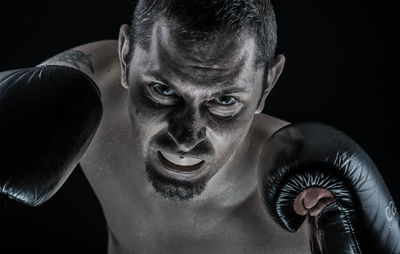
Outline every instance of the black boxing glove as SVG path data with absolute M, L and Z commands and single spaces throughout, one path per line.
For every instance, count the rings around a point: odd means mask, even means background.
M 399 215 L 388 190 L 380 174 L 372 161 L 361 147 L 345 134 L 329 126 L 317 123 L 290 124 L 276 132 L 265 145 L 262 152 L 261 161 L 258 170 L 258 185 L 260 196 L 273 219 L 285 229 L 291 232 L 297 231 L 306 218 L 308 218 L 312 253 L 351 253 L 400 254 L 400 228 Z
M 94 82 L 84 73 L 70 67 L 52 65 L 0 72 L 0 194 L 4 194 L 25 204 L 33 206 L 40 205 L 51 197 L 61 186 L 76 166 L 98 128 L 102 115 L 102 107 L 100 91 Z

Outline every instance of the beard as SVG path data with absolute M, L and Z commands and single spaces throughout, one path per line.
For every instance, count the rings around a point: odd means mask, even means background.
M 161 194 L 165 198 L 171 200 L 186 201 L 191 199 L 201 194 L 205 190 L 209 177 L 202 178 L 194 182 L 178 180 L 168 178 L 161 174 L 152 166 L 146 164 L 146 171 L 147 177 L 149 181 L 152 185 L 155 191 Z
M 162 197 L 170 200 L 187 201 L 201 194 L 205 189 L 208 182 L 212 176 L 210 172 L 209 172 L 198 178 L 190 180 L 173 179 L 162 174 L 158 168 L 161 166 L 154 162 L 158 160 L 157 156 L 147 154 L 143 154 L 145 164 L 147 179 L 152 185 L 155 191 L 162 195 Z M 148 147 L 154 147 L 153 151 L 159 150 L 166 151 L 177 150 L 174 146 L 175 143 L 168 134 L 160 133 L 151 138 Z M 203 157 L 208 154 L 215 154 L 211 144 L 207 141 L 201 143 L 192 150 L 192 153 Z M 149 150 L 147 149 L 142 149 L 143 150 Z

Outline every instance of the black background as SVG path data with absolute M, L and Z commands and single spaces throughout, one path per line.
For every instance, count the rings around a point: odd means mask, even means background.
M 399 1 L 393 0 L 370 1 L 352 0 L 323 1 L 319 0 L 293 1 L 276 1 L 274 3 L 278 24 L 279 45 L 278 52 L 286 55 L 287 61 L 283 75 L 267 100 L 265 112 L 292 122 L 311 120 L 328 123 L 344 131 L 358 142 L 372 158 L 380 170 L 398 206 L 400 201 L 399 137 L 397 119 L 399 115 L 399 98 L 397 88 L 400 84 L 398 59 L 399 55 Z M 133 1 L 49 1 L 24 2 L 2 5 L 0 19 L 0 71 L 33 66 L 57 53 L 80 44 L 103 39 L 117 39 L 119 26 L 130 21 Z M 24 206 L 4 197 L 0 197 L 0 253 L 106 253 L 106 228 L 100 205 L 81 170 L 77 168 L 55 197 L 42 206 L 34 208 Z

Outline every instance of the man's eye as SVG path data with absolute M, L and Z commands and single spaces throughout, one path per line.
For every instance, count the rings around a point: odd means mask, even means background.
M 162 95 L 166 96 L 170 96 L 175 95 L 175 93 L 173 89 L 172 89 L 168 86 L 163 84 L 157 83 L 152 83 L 150 86 L 153 90 Z
M 241 109 L 243 105 L 241 103 L 237 98 L 231 96 L 225 95 L 224 95 L 214 99 L 208 103 L 208 109 L 212 114 L 223 117 L 230 117 L 238 113 Z
M 235 97 L 229 96 L 224 95 L 224 96 L 217 97 L 214 101 L 221 105 L 225 106 L 229 106 L 234 104 L 238 101 L 237 100 Z

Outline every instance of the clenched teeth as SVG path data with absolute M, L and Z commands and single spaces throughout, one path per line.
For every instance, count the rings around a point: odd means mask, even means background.
M 173 163 L 180 166 L 192 166 L 197 164 L 201 162 L 202 160 L 190 157 L 181 157 L 170 153 L 164 152 L 160 152 L 164 158 Z

